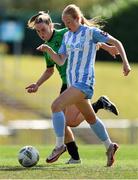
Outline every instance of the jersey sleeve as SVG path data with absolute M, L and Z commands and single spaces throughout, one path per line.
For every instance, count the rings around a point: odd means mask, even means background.
M 58 51 L 58 54 L 66 55 L 66 47 L 65 40 L 65 36 L 64 36 L 60 47 Z
M 93 31 L 93 39 L 94 43 L 102 42 L 105 43 L 109 40 L 109 34 L 97 28 L 94 28 Z

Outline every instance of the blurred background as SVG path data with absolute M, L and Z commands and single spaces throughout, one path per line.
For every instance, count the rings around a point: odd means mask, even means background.
M 138 0 L 63 0 L 38 0 L 1 0 L 0 3 L 0 144 L 29 144 L 33 143 L 40 144 L 49 144 L 53 142 L 55 137 L 53 133 L 51 121 L 51 112 L 50 107 L 53 100 L 58 96 L 61 83 L 57 72 L 41 87 L 37 93 L 33 94 L 27 94 L 25 87 L 31 83 L 37 82 L 37 80 L 44 71 L 46 67 L 43 55 L 35 50 L 42 42 L 37 36 L 36 32 L 27 28 L 27 22 L 30 17 L 40 11 L 49 11 L 53 21 L 62 24 L 56 28 L 62 28 L 64 26 L 61 20 L 61 15 L 62 11 L 66 5 L 73 3 L 79 6 L 83 12 L 86 18 L 101 17 L 105 20 L 105 25 L 104 30 L 111 34 L 122 42 L 125 48 L 132 70 L 132 71 L 128 77 L 124 77 L 122 71 L 122 66 L 120 57 L 113 59 L 108 53 L 101 50 L 98 51 L 96 59 L 96 79 L 95 94 L 92 102 L 96 101 L 101 95 L 107 95 L 117 106 L 119 110 L 119 116 L 115 116 L 107 111 L 102 110 L 98 112 L 98 116 L 103 119 L 111 135 L 112 139 L 120 143 L 138 143 L 138 79 L 138 52 L 137 48 L 138 36 L 138 25 L 137 21 L 138 17 Z M 90 134 L 88 127 L 84 122 L 78 127 L 73 129 L 78 142 L 83 143 L 99 143 L 95 136 Z

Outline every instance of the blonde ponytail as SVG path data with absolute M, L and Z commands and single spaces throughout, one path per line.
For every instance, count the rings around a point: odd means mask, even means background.
M 79 7 L 74 4 L 71 4 L 69 5 L 63 10 L 62 17 L 65 15 L 69 15 L 73 18 L 76 19 L 74 18 L 80 17 L 81 19 L 81 24 L 84 24 L 88 26 L 92 26 L 96 27 L 101 28 L 104 26 L 103 23 L 104 22 L 100 17 L 96 17 L 92 19 L 89 20 L 85 18 Z
M 86 19 L 83 15 L 82 19 L 81 24 L 84 24 L 88 26 L 95 27 L 102 29 L 104 26 L 105 21 L 101 18 L 99 17 L 95 17 L 92 19 Z

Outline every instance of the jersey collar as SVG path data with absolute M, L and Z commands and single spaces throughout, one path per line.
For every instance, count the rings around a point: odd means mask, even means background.
M 55 33 L 55 30 L 53 30 L 53 33 L 51 37 L 47 42 L 50 42 L 52 39 Z

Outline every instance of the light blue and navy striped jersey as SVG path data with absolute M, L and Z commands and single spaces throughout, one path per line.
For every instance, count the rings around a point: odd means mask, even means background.
M 96 52 L 96 44 L 99 42 L 107 42 L 110 36 L 106 33 L 97 28 L 85 26 L 86 25 L 81 25 L 77 31 L 73 32 L 69 31 L 64 34 L 64 37 L 62 41 L 62 44 L 58 52 L 60 54 L 62 54 L 67 55 L 68 59 L 66 74 L 67 72 L 67 81 L 69 86 L 70 86 L 77 82 L 80 82 L 90 86 L 93 86 L 95 80 L 94 75 L 94 67 Z

